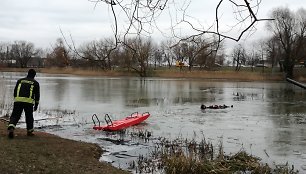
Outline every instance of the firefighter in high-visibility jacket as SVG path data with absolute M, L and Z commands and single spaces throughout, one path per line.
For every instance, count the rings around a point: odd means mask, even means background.
M 8 126 L 8 137 L 10 138 L 14 138 L 14 131 L 23 111 L 25 112 L 25 116 L 27 132 L 27 135 L 30 136 L 35 135 L 33 134 L 34 128 L 34 124 L 33 111 L 36 111 L 39 103 L 40 97 L 40 88 L 39 83 L 33 78 L 36 76 L 36 72 L 33 68 L 28 71 L 27 77 L 18 80 L 14 89 L 14 104 L 13 109 Z

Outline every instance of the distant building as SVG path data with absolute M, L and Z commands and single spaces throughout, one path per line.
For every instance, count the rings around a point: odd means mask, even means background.
M 16 60 L 0 60 L 0 65 L 4 67 L 16 67 Z
M 41 68 L 45 67 L 45 58 L 37 57 L 33 57 L 28 61 L 27 66 L 27 67 L 31 67 L 35 68 L 33 67 L 37 68 Z

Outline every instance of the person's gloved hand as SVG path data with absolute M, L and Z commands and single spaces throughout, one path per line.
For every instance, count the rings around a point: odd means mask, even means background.
M 34 111 L 36 111 L 38 107 L 38 103 L 35 103 L 34 107 Z

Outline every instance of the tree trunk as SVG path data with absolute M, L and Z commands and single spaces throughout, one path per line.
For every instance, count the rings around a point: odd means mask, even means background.
M 286 73 L 286 77 L 289 78 L 293 78 L 293 73 L 294 65 L 288 65 L 286 69 L 287 70 Z

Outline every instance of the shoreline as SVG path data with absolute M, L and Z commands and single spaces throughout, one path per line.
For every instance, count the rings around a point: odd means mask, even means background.
M 27 137 L 25 129 L 17 128 L 15 131 L 15 136 L 12 140 L 7 137 L 6 125 L 7 123 L 3 118 L 0 121 L 0 158 L 1 156 L 0 165 L 1 173 L 56 173 L 60 172 L 65 173 L 102 173 L 125 174 L 130 172 L 114 167 L 110 163 L 98 161 L 103 152 L 103 150 L 96 144 L 62 138 L 55 135 L 43 132 L 35 131 L 35 135 L 32 137 Z
M 227 70 L 208 71 L 204 70 L 195 70 L 189 71 L 187 68 L 180 71 L 179 68 L 173 67 L 170 69 L 154 70 L 149 73 L 148 77 L 165 78 L 173 78 L 182 79 L 180 78 L 189 79 L 207 80 L 228 81 L 244 81 L 248 82 L 257 81 L 264 81 L 277 82 L 286 81 L 284 73 L 276 72 L 273 73 L 267 72 L 264 73 L 260 71 L 240 70 L 241 71 Z M 99 77 L 139 77 L 139 75 L 134 72 L 125 70 L 97 70 L 77 68 L 73 68 L 67 67 L 69 68 L 38 68 L 36 69 L 38 73 L 55 74 L 66 74 L 80 76 Z M 29 68 L 0 68 L 0 72 L 27 72 Z M 306 82 L 306 76 L 300 74 L 294 79 L 298 81 Z

